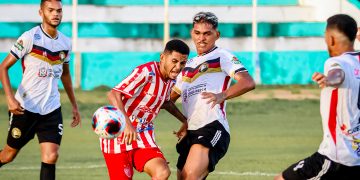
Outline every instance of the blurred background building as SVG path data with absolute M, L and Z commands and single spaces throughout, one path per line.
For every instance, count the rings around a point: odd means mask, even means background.
M 73 39 L 74 51 L 71 63 L 71 69 L 75 85 L 84 90 L 91 90 L 100 86 L 112 87 L 129 74 L 131 69 L 142 63 L 159 59 L 159 55 L 163 48 L 164 40 L 178 38 L 186 41 L 192 50 L 191 57 L 195 56 L 195 50 L 190 38 L 190 30 L 192 26 L 192 18 L 198 11 L 212 11 L 219 17 L 219 29 L 222 37 L 216 44 L 231 51 L 243 62 L 258 84 L 271 85 L 304 84 L 311 84 L 311 74 L 315 71 L 322 71 L 324 62 L 328 57 L 323 36 L 327 18 L 335 14 L 342 13 L 348 14 L 355 18 L 360 27 L 360 0 L 209 0 L 67 0 L 63 0 L 64 8 L 64 17 L 59 30 Z M 0 62 L 4 59 L 12 45 L 21 34 L 40 23 L 41 19 L 38 13 L 40 0 L 0 0 Z M 11 71 L 10 77 L 13 87 L 17 87 L 21 79 L 21 64 L 19 61 Z M 356 49 L 360 50 L 360 43 L 356 40 Z

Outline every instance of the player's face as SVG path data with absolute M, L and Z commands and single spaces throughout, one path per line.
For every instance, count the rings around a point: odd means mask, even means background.
M 160 59 L 160 69 L 162 76 L 166 79 L 175 79 L 184 67 L 186 63 L 188 56 L 175 51 L 174 51 L 171 53 L 166 52 L 161 54 Z
M 40 9 L 40 11 L 39 11 L 44 23 L 45 23 L 51 26 L 56 27 L 61 23 L 62 18 L 63 14 L 62 7 L 62 3 L 59 1 L 45 1 L 43 5 Z
M 194 43 L 196 47 L 197 53 L 198 54 L 200 55 L 209 51 L 215 46 L 215 41 L 219 38 L 220 34 L 213 26 L 212 24 L 206 23 L 196 23 L 191 31 L 191 36 Z

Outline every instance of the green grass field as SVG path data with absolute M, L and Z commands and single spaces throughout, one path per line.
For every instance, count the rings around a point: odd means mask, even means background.
M 213 173 L 209 175 L 207 179 L 265 180 L 272 179 L 274 175 L 281 171 L 292 163 L 311 154 L 316 151 L 321 140 L 322 134 L 318 100 L 298 100 L 294 101 L 274 99 L 251 101 L 239 99 L 228 103 L 227 109 L 231 132 L 231 143 L 227 154 L 219 163 Z M 108 179 L 106 167 L 100 151 L 98 138 L 91 130 L 91 116 L 97 108 L 107 103 L 104 88 L 95 91 L 87 92 L 77 91 L 76 93 L 82 117 L 82 127 L 70 128 L 71 109 L 66 94 L 62 93 L 64 124 L 64 134 L 60 151 L 60 156 L 57 165 L 57 180 L 97 180 Z M 39 179 L 40 155 L 37 137 L 23 148 L 13 163 L 3 166 L 0 170 L 0 180 L 6 180 L 30 180 Z M 177 138 L 171 133 L 179 128 L 179 122 L 163 110 L 155 120 L 157 141 L 170 164 L 172 171 L 171 179 L 176 179 L 176 171 L 175 166 L 177 157 L 175 146 Z M 8 124 L 7 107 L 4 92 L 0 90 L 0 148 L 6 143 L 6 139 Z M 145 174 L 136 172 L 133 179 L 151 179 Z

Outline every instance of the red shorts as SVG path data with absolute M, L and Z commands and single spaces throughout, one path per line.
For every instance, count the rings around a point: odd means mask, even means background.
M 111 154 L 103 153 L 104 158 L 107 166 L 110 179 L 111 180 L 115 180 L 132 179 L 133 173 L 134 175 L 133 166 L 138 172 L 143 172 L 145 164 L 150 160 L 154 158 L 161 158 L 165 160 L 166 160 L 159 148 L 146 148 L 144 149 L 136 149 L 129 151 L 117 154 Z

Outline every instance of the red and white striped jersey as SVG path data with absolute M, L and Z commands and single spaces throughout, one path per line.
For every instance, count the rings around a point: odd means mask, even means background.
M 175 83 L 174 80 L 168 80 L 166 81 L 162 79 L 159 69 L 159 62 L 151 62 L 141 65 L 134 69 L 132 73 L 120 83 L 112 89 L 123 94 L 123 103 L 128 116 L 137 132 L 140 139 L 134 141 L 131 145 L 121 144 L 122 140 L 123 134 L 114 139 L 100 139 L 100 144 L 101 148 L 104 153 L 119 153 L 137 148 L 141 148 L 156 147 L 153 120 L 157 116 L 160 109 L 165 100 L 169 100 L 170 96 L 170 90 Z
M 321 92 L 320 107 L 324 134 L 322 142 L 319 148 L 318 152 L 328 157 L 334 161 L 349 166 L 360 165 L 360 88 L 360 53 L 350 52 L 339 56 L 330 58 L 325 62 L 324 71 L 324 75 L 327 76 L 328 72 L 333 69 L 342 69 L 345 74 L 345 79 L 339 88 L 325 87 Z

